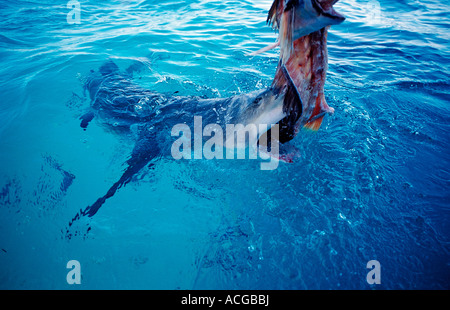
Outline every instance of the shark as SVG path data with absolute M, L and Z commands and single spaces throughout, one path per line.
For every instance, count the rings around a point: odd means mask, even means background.
M 135 137 L 135 145 L 124 165 L 123 173 L 117 181 L 111 185 L 107 192 L 85 208 L 79 210 L 69 223 L 69 228 L 76 221 L 83 217 L 93 217 L 107 201 L 121 188 L 127 184 L 145 167 L 150 167 L 156 164 L 159 158 L 170 155 L 173 138 L 171 130 L 175 124 L 186 124 L 192 128 L 196 116 L 201 116 L 204 123 L 217 124 L 224 127 L 228 124 L 241 124 L 245 126 L 253 124 L 272 124 L 255 135 L 255 144 L 268 150 L 273 146 L 273 140 L 269 139 L 276 127 L 276 142 L 282 146 L 288 144 L 299 132 L 303 128 L 318 130 L 325 115 L 335 112 L 325 101 L 324 88 L 328 63 L 327 40 L 328 27 L 342 23 L 346 18 L 334 10 L 333 6 L 338 0 L 275 0 L 269 10 L 267 23 L 279 31 L 277 43 L 255 53 L 258 54 L 275 47 L 280 46 L 280 55 L 274 79 L 269 88 L 240 94 L 226 98 L 202 98 L 194 96 L 175 96 L 156 92 L 138 85 L 110 59 L 97 70 L 92 70 L 84 85 L 84 89 L 89 95 L 91 102 L 89 111 L 80 117 L 80 126 L 86 131 L 92 119 L 100 119 L 117 130 L 132 132 Z M 276 155 L 278 160 L 290 162 L 292 157 L 288 153 Z

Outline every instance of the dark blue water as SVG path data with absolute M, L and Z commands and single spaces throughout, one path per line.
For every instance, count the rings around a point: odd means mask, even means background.
M 91 104 L 82 87 L 89 74 L 110 58 L 123 70 L 133 68 L 133 81 L 141 87 L 168 94 L 225 97 L 269 87 L 278 61 L 278 49 L 254 58 L 246 55 L 276 40 L 276 34 L 264 23 L 272 0 L 250 1 L 104 1 L 100 4 L 82 0 L 80 24 L 67 23 L 67 1 L 0 1 L 0 249 L 0 288 L 7 289 L 359 289 L 449 289 L 450 269 L 449 243 L 450 195 L 450 83 L 449 4 L 438 0 L 366 1 L 342 0 L 334 6 L 348 18 L 329 32 L 329 70 L 325 91 L 328 104 L 336 109 L 334 116 L 328 116 L 317 133 L 303 131 L 290 143 L 298 149 L 302 157 L 292 164 L 281 164 L 275 171 L 261 171 L 255 160 L 181 160 L 162 158 L 151 168 L 142 170 L 127 186 L 120 189 L 91 220 L 80 221 L 79 226 L 90 227 L 89 233 L 66 239 L 65 228 L 75 213 L 96 201 L 120 176 L 134 144 L 132 137 L 112 131 L 94 119 L 86 131 L 81 130 L 79 118 Z M 82 272 L 82 285 L 69 285 L 66 280 L 68 260 L 79 260 Z M 381 265 L 381 284 L 368 284 L 366 263 L 377 259 Z

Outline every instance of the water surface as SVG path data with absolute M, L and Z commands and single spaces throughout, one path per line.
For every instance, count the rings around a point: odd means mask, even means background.
M 325 98 L 337 112 L 327 117 L 318 133 L 302 132 L 290 143 L 300 150 L 301 158 L 292 164 L 281 164 L 276 171 L 260 171 L 258 161 L 196 160 L 182 162 L 163 157 L 152 169 L 146 169 L 105 204 L 95 217 L 79 224 L 90 228 L 89 233 L 67 239 L 64 232 L 69 220 L 80 210 L 93 203 L 118 179 L 133 145 L 132 137 L 117 134 L 94 120 L 86 132 L 79 127 L 79 118 L 91 104 L 83 89 L 85 78 L 110 58 L 123 70 L 134 68 L 133 81 L 143 87 L 168 94 L 221 97 L 267 88 L 276 71 L 278 49 L 254 58 L 247 54 L 275 41 L 277 34 L 264 24 L 271 1 L 167 1 L 81 1 L 80 24 L 67 23 L 67 1 L 2 1 L 0 11 L 0 144 L 0 287 L 4 289 L 405 289 L 449 289 L 449 192 L 450 178 L 449 5 L 436 0 L 370 1 L 341 0 L 336 6 L 348 19 L 329 31 L 329 67 Z M 82 285 L 74 287 L 66 283 L 66 262 L 76 258 L 82 267 Z M 378 260 L 381 264 L 382 285 L 372 286 L 366 283 L 367 261 Z

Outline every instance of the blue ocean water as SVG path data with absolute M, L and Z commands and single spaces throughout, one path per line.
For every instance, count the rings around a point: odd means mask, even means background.
M 93 218 L 82 223 L 90 232 L 67 239 L 64 231 L 75 213 L 96 201 L 120 176 L 134 143 L 131 136 L 118 134 L 94 120 L 86 131 L 81 129 L 79 118 L 91 104 L 82 87 L 91 70 L 96 70 L 110 58 L 123 70 L 134 68 L 133 81 L 143 87 L 163 93 L 215 98 L 268 88 L 276 70 L 278 49 L 253 58 L 247 54 L 275 41 L 277 34 L 264 23 L 272 0 L 249 1 L 111 0 L 100 2 L 80 1 L 80 24 L 69 23 L 67 1 L 4 0 L 0 2 L 0 289 L 450 289 L 449 229 L 450 208 L 450 67 L 450 5 L 437 0 L 366 1 L 342 0 L 334 6 L 348 19 L 328 32 L 329 68 L 325 91 L 328 104 L 336 109 L 335 115 L 326 117 L 318 133 L 303 131 L 290 143 L 300 150 L 301 157 L 292 164 L 281 164 L 275 171 L 261 171 L 257 161 L 159 159 L 151 169 L 145 169 L 114 195 Z M 82 272 L 81 285 L 68 285 L 66 263 L 78 259 Z M 381 265 L 381 284 L 368 284 L 366 263 L 377 259 Z

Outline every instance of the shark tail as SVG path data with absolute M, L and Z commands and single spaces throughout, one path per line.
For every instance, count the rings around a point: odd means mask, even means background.
M 139 154 L 133 154 L 127 162 L 128 166 L 118 181 L 113 184 L 109 189 L 105 195 L 97 199 L 95 203 L 80 211 L 75 215 L 69 223 L 69 228 L 76 221 L 82 217 L 82 216 L 93 217 L 105 203 L 107 199 L 112 197 L 117 191 L 119 189 L 124 186 L 131 181 L 134 175 L 135 175 L 143 168 L 155 157 L 155 153 L 143 153 Z M 151 162 L 150 165 L 154 165 Z

